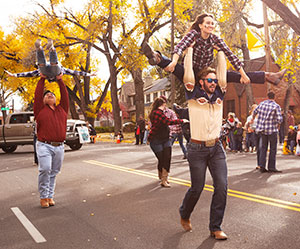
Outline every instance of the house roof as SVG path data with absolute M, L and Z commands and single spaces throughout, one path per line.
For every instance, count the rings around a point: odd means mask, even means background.
M 166 90 L 166 88 L 170 86 L 170 82 L 168 78 L 162 78 L 164 79 L 159 79 L 153 82 L 153 84 L 144 90 L 144 94 L 147 94 L 160 91 L 162 90 Z
M 125 82 L 122 86 L 122 91 L 125 96 L 131 96 L 135 95 L 135 89 L 134 82 L 132 81 L 127 81 L 129 82 Z
M 261 69 L 265 64 L 266 59 L 264 55 L 263 57 L 261 57 L 254 59 L 250 60 L 247 70 L 248 71 L 260 71 Z

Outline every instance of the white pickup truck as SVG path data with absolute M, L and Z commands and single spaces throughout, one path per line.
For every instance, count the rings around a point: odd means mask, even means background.
M 33 144 L 33 132 L 34 116 L 33 112 L 22 112 L 9 114 L 7 115 L 4 125 L 0 125 L 0 147 L 3 151 L 7 153 L 11 153 L 15 151 L 19 145 L 24 145 Z M 77 150 L 81 148 L 83 143 L 91 141 L 85 137 L 85 141 L 79 138 L 79 132 L 80 128 L 87 127 L 85 122 L 81 120 L 77 120 L 67 119 L 67 128 L 65 144 L 66 144 L 73 150 Z

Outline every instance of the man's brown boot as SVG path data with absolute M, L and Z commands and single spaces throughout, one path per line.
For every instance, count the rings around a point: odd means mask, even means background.
M 182 226 L 185 231 L 190 231 L 192 230 L 192 226 L 190 220 L 191 219 L 184 219 L 182 217 L 180 221 Z
M 40 204 L 42 208 L 48 208 L 49 207 L 49 203 L 48 198 L 43 198 L 45 199 L 40 199 Z
M 266 72 L 265 75 L 265 80 L 271 83 L 271 84 L 278 85 L 281 80 L 284 76 L 287 70 L 288 69 L 284 69 L 276 73 L 272 72 Z
M 217 240 L 226 240 L 228 238 L 226 234 L 221 230 L 219 231 L 211 231 L 211 237 L 213 237 Z
M 49 207 L 50 206 L 54 206 L 55 204 L 55 202 L 53 198 L 48 198 Z

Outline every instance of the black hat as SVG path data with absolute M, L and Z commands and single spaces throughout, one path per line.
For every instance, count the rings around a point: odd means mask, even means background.
M 48 93 L 52 93 L 55 97 L 55 94 L 49 90 L 45 90 L 47 91 L 44 91 L 43 96 L 43 97 Z

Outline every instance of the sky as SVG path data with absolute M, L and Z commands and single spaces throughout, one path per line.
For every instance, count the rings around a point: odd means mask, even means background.
M 40 10 L 36 3 L 37 2 L 43 5 L 48 5 L 49 0 L 35 0 L 37 1 L 31 0 L 2 0 L 0 10 L 0 25 L 5 33 L 9 33 L 9 32 L 13 31 L 13 18 L 21 16 L 26 16 L 30 13 Z M 80 9 L 80 7 L 84 5 L 88 0 L 65 0 L 65 7 L 71 7 L 75 11 Z M 21 100 L 19 96 L 15 95 L 14 98 L 14 102 L 15 110 L 21 110 L 22 106 Z M 11 105 L 11 101 L 7 104 Z M 2 114 L 0 111 L 0 117 Z

